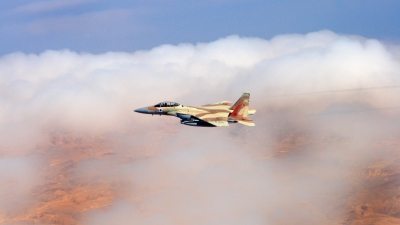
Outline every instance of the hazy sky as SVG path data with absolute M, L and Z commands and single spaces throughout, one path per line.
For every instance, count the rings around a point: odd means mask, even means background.
M 189 224 L 311 224 L 391 224 L 399 224 L 400 185 L 400 97 L 400 1 L 396 0 L 259 1 L 225 0 L 172 1 L 84 0 L 0 0 L 0 224 Z M 249 127 L 237 124 L 221 128 L 201 128 L 180 125 L 178 118 L 134 114 L 134 109 L 167 100 L 195 106 L 225 100 L 236 101 L 242 92 L 251 92 L 251 107 L 258 110 L 252 118 L 257 126 Z M 321 94 L 302 95 L 312 92 Z
M 400 88 L 389 88 L 376 90 L 329 92 L 335 90 L 390 86 L 400 84 L 400 49 L 396 46 L 387 46 L 376 40 L 338 34 L 328 31 L 319 31 L 301 35 L 281 35 L 269 40 L 231 36 L 211 42 L 194 45 L 164 45 L 145 51 L 96 54 L 80 53 L 67 50 L 48 50 L 40 54 L 13 53 L 0 58 L 0 223 L 15 224 L 83 224 L 87 225 L 120 224 L 195 224 L 234 224 L 274 224 L 295 225 L 343 224 L 344 220 L 353 224 L 400 225 L 398 214 L 399 190 L 396 186 L 400 172 L 400 130 Z M 251 118 L 256 123 L 255 128 L 233 123 L 229 127 L 213 128 L 192 127 L 181 125 L 177 117 L 153 116 L 134 113 L 133 109 L 167 100 L 175 101 L 187 105 L 199 105 L 225 100 L 236 101 L 244 90 L 251 93 L 250 107 L 258 110 Z M 325 91 L 325 94 L 299 95 L 271 98 L 270 96 Z M 371 178 L 367 183 L 360 174 Z M 367 222 L 369 218 L 376 218 L 374 222 Z M 396 175 L 392 179 L 387 173 Z
M 16 0 L 12 1 L 0 0 L 0 32 L 1 38 L 0 55 L 6 54 L 17 51 L 28 53 L 39 53 L 49 49 L 66 49 L 96 53 L 111 51 L 133 51 L 141 49 L 149 49 L 164 44 L 208 42 L 234 34 L 268 39 L 279 34 L 298 33 L 302 34 L 323 29 L 327 29 L 342 34 L 355 34 L 371 38 L 375 38 L 388 42 L 399 42 L 400 36 L 400 30 L 397 26 L 400 22 L 400 2 L 396 0 L 384 0 L 380 1 L 364 0 L 327 0 L 323 1 L 311 0 L 298 1 L 288 0 L 253 1 L 235 0 L 205 0 L 193 1 L 171 0 L 162 1 L 148 0 L 129 1 L 125 0 Z

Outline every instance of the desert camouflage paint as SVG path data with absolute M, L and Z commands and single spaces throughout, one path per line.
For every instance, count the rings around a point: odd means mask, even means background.
M 228 101 L 224 101 L 217 103 L 204 105 L 199 107 L 186 106 L 173 102 L 162 102 L 153 106 L 146 107 L 135 110 L 135 112 L 147 114 L 154 114 L 174 116 L 181 118 L 181 124 L 192 126 L 218 127 L 223 126 L 227 126 L 231 123 L 240 123 L 249 126 L 255 126 L 254 122 L 248 118 L 248 115 L 252 115 L 257 111 L 254 109 L 249 109 L 249 103 L 250 93 L 244 93 L 234 105 Z

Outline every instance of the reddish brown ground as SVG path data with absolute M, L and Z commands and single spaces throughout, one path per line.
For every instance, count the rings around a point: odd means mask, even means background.
M 46 157 L 47 163 L 41 170 L 45 182 L 31 190 L 31 195 L 37 200 L 34 204 L 22 209 L 18 212 L 9 213 L 0 215 L 0 223 L 16 223 L 25 222 L 47 224 L 80 224 L 79 220 L 83 213 L 89 210 L 107 208 L 118 196 L 118 191 L 124 186 L 116 181 L 106 180 L 99 178 L 89 180 L 76 178 L 72 174 L 77 163 L 85 159 L 111 157 L 114 153 L 111 138 L 97 137 L 92 138 L 75 137 L 67 133 L 58 132 L 51 135 L 48 145 L 37 150 Z M 353 190 L 345 195 L 332 196 L 332 208 L 321 208 L 311 203 L 307 207 L 315 211 L 320 211 L 333 224 L 344 224 L 348 225 L 369 224 L 396 225 L 400 223 L 400 140 L 393 139 L 389 141 L 378 143 L 374 147 L 375 151 L 385 151 L 386 159 L 377 159 L 367 165 L 354 165 L 354 172 L 350 174 L 342 174 L 352 180 Z M 276 144 L 278 151 L 272 157 L 281 157 L 294 151 L 302 151 L 301 146 L 309 146 L 310 142 L 306 135 L 300 134 L 290 134 L 278 138 Z M 345 214 L 332 213 L 335 207 L 345 208 Z M 127 161 L 135 156 L 127 154 Z M 151 147 L 149 147 L 148 151 L 151 155 Z M 310 145 L 324 145 L 316 143 Z
M 331 208 L 319 208 L 314 205 L 311 207 L 321 212 L 327 217 L 327 223 L 332 224 L 355 225 L 396 225 L 400 224 L 400 138 L 390 138 L 390 140 L 377 143 L 373 146 L 371 151 L 376 153 L 377 157 L 365 164 L 353 165 L 352 172 L 343 175 L 343 177 L 349 179 L 353 189 L 348 193 L 341 195 L 332 196 L 331 200 Z M 273 155 L 268 157 L 283 157 L 287 154 L 295 154 L 305 150 L 302 146 L 316 146 L 314 147 L 325 146 L 331 142 L 336 142 L 337 140 L 326 139 L 326 143 L 314 143 L 304 134 L 294 133 L 279 137 L 276 146 L 277 152 Z M 338 213 L 338 208 L 344 209 L 345 214 Z
M 31 190 L 31 194 L 37 201 L 27 209 L 22 209 L 16 214 L 0 215 L 0 223 L 25 222 L 51 224 L 79 224 L 77 220 L 82 212 L 92 209 L 100 208 L 108 205 L 113 201 L 116 196 L 115 192 L 117 184 L 103 180 L 87 181 L 72 178 L 71 174 L 76 164 L 83 159 L 108 157 L 113 151 L 104 138 L 90 138 L 74 137 L 68 134 L 58 133 L 50 136 L 49 146 L 42 146 L 38 151 L 45 156 L 46 164 L 41 170 L 41 175 L 44 179 L 44 183 L 35 187 Z
M 384 151 L 385 159 L 378 159 L 366 166 L 357 170 L 356 175 L 357 178 L 354 181 L 354 191 L 347 200 L 347 204 L 353 209 L 348 212 L 346 224 L 356 225 L 361 224 L 383 224 L 387 225 L 392 224 L 400 224 L 400 145 L 397 140 L 387 141 L 388 142 L 377 143 L 374 149 L 377 151 Z

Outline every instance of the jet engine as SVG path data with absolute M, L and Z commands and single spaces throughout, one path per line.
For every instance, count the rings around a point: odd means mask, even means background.
M 237 123 L 237 121 L 232 119 L 228 118 L 227 122 L 230 123 Z

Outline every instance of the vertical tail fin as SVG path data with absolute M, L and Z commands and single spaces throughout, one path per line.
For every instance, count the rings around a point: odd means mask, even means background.
M 238 122 L 239 123 L 249 126 L 255 126 L 254 122 L 251 120 L 247 118 L 248 114 L 248 110 L 250 94 L 248 93 L 244 93 L 239 99 L 239 100 L 229 109 L 234 110 L 230 113 L 229 118 L 234 120 Z
M 250 94 L 248 93 L 244 93 L 237 101 L 234 105 L 232 105 L 230 109 L 234 111 L 231 114 L 231 116 L 236 116 L 248 118 L 247 117 L 248 111 L 247 113 L 249 102 Z

